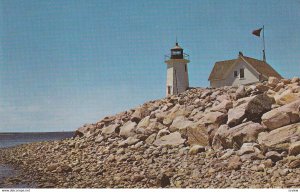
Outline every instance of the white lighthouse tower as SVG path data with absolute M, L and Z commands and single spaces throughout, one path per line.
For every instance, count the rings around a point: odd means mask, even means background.
M 166 58 L 165 62 L 167 65 L 167 73 L 166 92 L 166 96 L 172 95 L 174 94 L 178 94 L 187 90 L 189 86 L 188 71 L 188 69 L 187 64 L 190 62 L 187 54 L 183 53 L 183 49 L 179 46 L 177 42 L 176 41 L 176 45 L 171 50 L 171 55 L 167 55 Z

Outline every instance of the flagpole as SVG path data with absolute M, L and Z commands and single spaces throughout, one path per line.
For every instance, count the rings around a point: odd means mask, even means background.
M 265 44 L 264 31 L 264 24 L 263 27 L 263 61 L 266 62 L 265 48 Z

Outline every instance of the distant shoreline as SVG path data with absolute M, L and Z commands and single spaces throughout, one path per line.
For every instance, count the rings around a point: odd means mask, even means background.
M 0 134 L 4 134 L 2 135 L 9 134 L 40 134 L 55 133 L 70 133 L 74 132 L 75 134 L 75 131 L 56 131 L 52 132 L 0 132 Z
M 69 131 L 67 132 L 9 132 L 11 133 L 7 132 L 0 133 L 0 148 L 4 147 L 15 146 L 21 144 L 35 142 L 50 141 L 55 140 L 59 140 L 65 138 L 72 138 L 75 134 L 75 132 L 73 131 Z

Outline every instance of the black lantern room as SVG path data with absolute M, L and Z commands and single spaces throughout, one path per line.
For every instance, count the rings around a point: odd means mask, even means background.
M 184 58 L 183 53 L 183 49 L 179 46 L 177 42 L 176 43 L 175 48 L 174 46 L 171 50 L 171 59 L 182 59 Z

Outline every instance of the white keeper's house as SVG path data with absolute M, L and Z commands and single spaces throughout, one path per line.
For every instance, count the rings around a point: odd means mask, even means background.
M 224 86 L 235 86 L 255 83 L 256 82 L 267 80 L 271 76 L 282 79 L 282 76 L 275 70 L 265 61 L 259 60 L 250 57 L 244 56 L 240 51 L 237 59 L 221 61 L 216 62 L 212 70 L 208 79 L 211 87 L 216 88 Z

